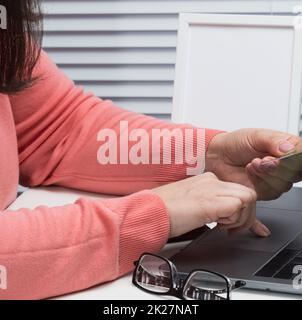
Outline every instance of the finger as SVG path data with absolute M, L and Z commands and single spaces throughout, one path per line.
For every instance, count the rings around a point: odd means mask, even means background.
M 271 157 L 265 157 L 264 159 L 260 159 L 258 158 L 254 159 L 251 163 L 251 168 L 253 169 L 254 173 L 254 174 L 261 175 L 265 174 L 268 175 L 274 176 L 278 176 L 284 180 L 286 180 L 285 176 L 289 176 L 291 175 L 293 176 L 297 173 L 287 168 L 282 166 L 282 165 L 278 159 Z
M 243 206 L 242 202 L 240 199 L 232 197 L 221 197 L 216 204 L 217 207 L 220 208 L 220 212 L 217 212 L 217 219 L 215 220 L 220 226 L 224 226 L 228 228 L 236 228 L 246 224 L 247 220 L 249 220 L 250 216 L 254 214 L 253 212 L 257 202 L 253 201 L 251 205 Z
M 255 158 L 251 163 L 252 167 L 255 171 L 256 172 L 260 174 L 268 174 L 272 173 L 277 169 L 278 165 L 277 160 L 274 158 L 270 157 L 270 158 L 267 157 L 263 159 Z M 265 159 L 267 160 L 264 160 Z
M 217 222 L 221 219 L 227 219 L 235 215 L 240 214 L 241 211 L 244 207 L 242 201 L 238 198 L 225 196 L 227 197 L 222 197 L 218 198 L 215 204 L 216 208 L 216 210 L 213 221 Z M 235 219 L 236 215 L 235 217 L 232 219 Z
M 280 132 L 272 130 L 256 130 L 251 138 L 251 143 L 254 149 L 259 151 L 259 152 L 277 157 L 279 157 L 295 149 L 301 143 L 301 139 L 297 136 L 292 135 L 287 133 Z
M 233 215 L 226 218 L 220 218 L 217 222 L 218 224 L 228 226 L 237 224 L 240 220 L 242 213 L 243 209 L 239 212 L 235 212 Z
M 289 162 L 282 162 L 270 157 L 267 157 L 262 160 L 262 162 L 259 166 L 259 170 L 266 174 L 277 177 L 282 180 L 293 183 L 301 182 L 302 178 L 301 163 L 297 164 L 292 164 Z M 254 168 L 256 164 L 257 165 L 258 164 L 254 163 Z M 260 171 L 255 170 L 258 172 Z
M 293 186 L 293 182 L 291 181 L 286 181 L 278 177 L 273 176 L 271 175 L 259 174 L 258 177 L 260 178 L 268 184 L 270 188 L 275 190 L 277 192 L 285 192 L 289 191 L 292 187 Z M 293 178 L 292 179 L 293 181 Z
M 231 230 L 244 228 L 244 226 L 248 225 L 248 221 L 252 218 L 250 217 L 255 217 L 256 213 L 255 212 L 256 204 L 254 203 L 241 210 L 239 217 L 235 222 L 234 220 L 236 219 L 231 220 L 235 223 L 232 223 L 226 224 L 226 228 Z M 248 226 L 251 227 L 251 226 L 252 225 Z M 249 228 L 247 227 L 246 227 L 247 229 Z
M 258 185 L 258 184 L 263 180 L 259 178 L 257 173 L 258 173 L 255 167 L 254 167 L 251 163 L 246 166 L 246 172 L 248 176 L 251 180 L 254 186 Z
M 263 237 L 267 237 L 271 235 L 271 231 L 262 223 L 257 219 L 256 219 L 253 225 L 250 229 L 251 232 L 258 236 Z
M 251 164 L 247 166 L 248 173 L 249 172 L 252 176 L 256 176 L 260 179 L 257 180 L 258 183 L 262 181 L 265 181 L 268 187 L 280 192 L 280 191 L 285 192 L 291 189 L 293 181 L 295 177 L 291 177 L 286 180 L 282 177 L 280 179 L 279 175 L 268 174 L 257 171 L 253 165 L 254 164 Z
M 267 167 L 264 167 L 263 164 L 263 160 L 260 159 L 260 158 L 256 158 L 252 160 L 251 165 L 252 168 L 255 172 L 260 174 L 265 172 L 264 169 L 268 171 L 266 172 L 271 172 L 271 167 L 274 163 L 273 160 L 269 161 L 268 159 L 267 162 Z M 275 166 L 274 169 L 276 168 Z
M 278 193 L 273 189 L 271 189 L 270 185 L 265 181 L 262 178 L 258 177 L 257 173 L 250 163 L 246 168 L 246 172 L 249 179 L 252 183 L 256 189 L 257 195 L 258 200 L 270 200 L 280 196 L 280 192 Z
M 300 181 L 302 174 L 301 161 L 290 161 L 290 158 L 286 161 L 280 161 L 279 159 L 272 157 L 266 157 L 262 159 L 256 158 L 251 162 L 253 169 L 258 173 L 268 174 L 279 177 L 279 178 L 284 180 L 293 182 Z
M 252 189 L 247 187 L 240 184 L 228 182 L 221 182 L 220 187 L 221 188 L 218 188 L 219 195 L 223 197 L 236 197 L 240 199 L 242 201 L 243 205 L 247 205 L 252 202 L 257 200 L 257 196 L 256 191 Z
M 276 159 L 270 160 L 266 158 L 260 161 L 253 161 L 252 164 L 254 168 L 258 166 L 258 171 L 256 168 L 256 171 L 260 173 L 278 177 L 283 180 L 286 181 L 291 182 L 295 179 L 297 175 L 301 170 L 301 165 L 300 163 L 300 167 L 295 168 L 297 167 L 292 166 L 288 163 L 282 162 L 280 160 Z
M 248 230 L 249 229 L 254 225 L 256 218 L 256 203 L 252 204 L 251 203 L 251 207 L 246 216 L 246 219 L 241 221 L 241 222 L 238 226 L 234 225 L 229 231 L 230 234 L 235 234 L 242 231 L 246 229 Z

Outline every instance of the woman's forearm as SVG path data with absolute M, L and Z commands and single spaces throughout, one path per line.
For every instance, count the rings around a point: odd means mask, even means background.
M 32 87 L 17 95 L 10 97 L 15 120 L 19 147 L 20 171 L 22 184 L 30 186 L 47 185 L 54 184 L 88 191 L 123 195 L 183 179 L 189 176 L 187 168 L 201 165 L 197 174 L 202 172 L 204 154 L 209 142 L 218 132 L 213 130 L 204 130 L 205 137 L 198 135 L 199 129 L 186 125 L 177 125 L 127 111 L 116 106 L 110 101 L 104 101 L 90 94 L 86 94 L 62 73 L 43 52 L 34 74 L 39 78 Z M 102 133 L 111 131 L 116 137 L 117 144 L 111 146 L 120 158 L 122 147 L 124 160 L 105 164 L 100 162 L 99 149 L 104 142 Z M 147 138 L 141 143 L 147 155 L 148 163 L 133 163 L 129 155 L 134 144 L 129 141 L 130 135 L 138 129 L 144 132 Z M 181 139 L 163 141 L 156 133 L 173 132 L 174 129 L 180 131 Z M 182 148 L 184 157 L 182 162 L 176 163 L 175 156 Z M 192 158 L 196 158 L 196 164 L 192 163 Z M 170 155 L 171 161 L 165 162 Z M 160 163 L 154 163 L 158 157 Z M 155 152 L 152 145 L 158 148 Z
M 169 219 L 164 204 L 156 194 L 150 191 L 144 191 L 134 195 L 118 199 L 99 201 L 80 199 L 74 204 L 56 208 L 39 207 L 34 210 L 23 209 L 15 212 L 5 211 L 0 213 L 0 265 L 5 267 L 7 271 L 7 290 L 0 290 L 0 300 L 9 299 L 38 299 L 47 298 L 82 290 L 101 283 L 112 280 L 130 271 L 133 267 L 133 263 L 143 251 L 157 252 L 167 241 L 169 234 Z

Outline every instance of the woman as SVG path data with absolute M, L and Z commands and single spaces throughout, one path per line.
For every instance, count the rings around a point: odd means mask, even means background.
M 274 199 L 291 187 L 298 173 L 289 171 L 292 181 L 283 181 L 277 170 L 278 162 L 270 160 L 267 156 L 279 157 L 296 147 L 300 139 L 285 133 L 252 129 L 228 133 L 206 129 L 206 165 L 204 174 L 188 178 L 186 164 L 122 165 L 101 164 L 96 160 L 99 146 L 97 136 L 101 129 L 110 129 L 120 135 L 120 121 L 127 121 L 130 129 L 141 128 L 149 132 L 153 129 L 189 129 L 187 125 L 179 126 L 122 110 L 109 101 L 103 101 L 90 94 L 86 94 L 63 74 L 40 48 L 39 30 L 41 19 L 38 0 L 7 0 L 0 3 L 6 7 L 8 16 L 7 30 L 0 30 L 0 142 L 2 147 L 0 157 L 0 242 L 0 264 L 7 268 L 8 286 L 6 290 L 0 289 L 0 299 L 38 299 L 56 296 L 80 290 L 115 279 L 131 270 L 133 263 L 143 251 L 156 252 L 164 246 L 168 238 L 180 235 L 210 222 L 218 221 L 219 225 L 234 231 L 247 227 L 260 236 L 269 236 L 269 230 L 255 218 L 255 199 Z M 55 185 L 94 192 L 123 195 L 123 198 L 100 201 L 80 199 L 74 204 L 56 208 L 39 207 L 34 210 L 23 209 L 13 212 L 5 209 L 15 199 L 19 177 L 22 184 L 28 186 L 44 186 Z M 193 151 L 202 158 L 197 138 L 197 129 L 193 127 L 194 133 Z M 172 145 L 173 154 L 182 147 L 184 142 L 176 140 Z M 168 145 L 162 143 L 160 150 L 161 159 Z

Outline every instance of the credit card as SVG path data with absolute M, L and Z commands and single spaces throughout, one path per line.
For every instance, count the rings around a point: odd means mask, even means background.
M 288 154 L 282 157 L 277 159 L 279 162 L 280 168 L 282 171 L 282 167 L 283 167 L 287 168 L 293 171 L 296 171 L 301 172 L 302 170 L 302 150 L 298 150 L 300 151 L 295 151 L 294 153 Z
M 302 161 L 302 150 L 298 151 L 295 151 L 295 152 L 284 156 L 280 158 L 278 158 L 278 160 L 283 161 L 290 161 L 288 160 L 295 161 Z

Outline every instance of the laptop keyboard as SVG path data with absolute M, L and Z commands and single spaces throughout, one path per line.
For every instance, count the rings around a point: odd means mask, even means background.
M 293 273 L 294 267 L 298 265 L 301 266 L 302 266 L 302 255 L 298 257 L 297 257 L 290 262 L 274 276 L 274 278 L 283 279 L 288 279 L 293 280 L 296 276 L 297 275 Z
M 294 278 L 296 276 L 293 272 L 294 266 L 298 265 L 302 266 L 302 233 L 301 233 L 281 251 L 258 271 L 257 271 L 255 275 L 261 277 L 265 277 L 283 279 L 289 280 Z

